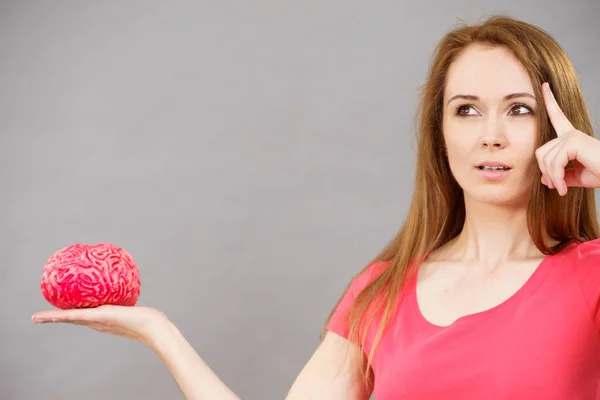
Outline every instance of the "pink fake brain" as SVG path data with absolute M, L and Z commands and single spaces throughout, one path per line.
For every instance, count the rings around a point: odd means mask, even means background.
M 43 270 L 41 282 L 41 292 L 45 299 L 54 306 L 61 309 L 82 308 L 89 308 L 107 304 L 127 306 L 135 306 L 140 294 L 140 278 L 138 269 L 134 260 L 126 251 L 114 245 L 105 243 L 100 243 L 95 245 L 75 244 L 67 247 L 54 253 L 47 262 Z

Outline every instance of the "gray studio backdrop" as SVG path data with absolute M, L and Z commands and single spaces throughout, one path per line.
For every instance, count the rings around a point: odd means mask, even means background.
M 141 304 L 163 309 L 212 368 L 244 399 L 280 400 L 316 347 L 321 326 L 349 279 L 396 233 L 409 205 L 414 169 L 414 109 L 433 47 L 441 35 L 461 21 L 472 22 L 499 11 L 541 25 L 558 39 L 575 62 L 596 129 L 600 118 L 600 23 L 600 4 L 597 0 L 540 2 L 506 1 L 495 7 L 496 1 L 304 1 L 300 2 L 242 1 L 5 1 L 0 2 L 0 229 L 0 305 L 1 309 L 0 398 L 11 400 L 89 400 L 174 399 L 183 397 L 165 368 L 150 350 L 134 342 L 75 326 L 30 324 L 31 313 L 49 307 L 39 292 L 40 273 L 49 254 L 69 244 L 107 241 L 125 247 L 138 261 L 142 280 Z

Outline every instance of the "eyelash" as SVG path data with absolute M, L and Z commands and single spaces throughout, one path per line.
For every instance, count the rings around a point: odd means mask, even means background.
M 528 110 L 528 113 L 522 114 L 517 114 L 514 116 L 520 116 L 533 115 L 534 113 L 530 106 L 520 103 L 516 103 L 511 106 L 511 110 L 512 110 L 516 107 L 522 107 Z M 455 115 L 456 115 L 460 117 L 470 117 L 473 115 L 461 115 L 460 112 L 463 108 L 474 107 L 472 104 L 463 104 L 456 107 L 455 111 Z

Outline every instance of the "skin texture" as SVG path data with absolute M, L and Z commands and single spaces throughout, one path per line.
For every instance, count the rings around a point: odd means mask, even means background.
M 535 94 L 526 70 L 506 48 L 476 45 L 466 49 L 450 67 L 444 98 L 443 131 L 448 159 L 452 173 L 464 192 L 467 218 L 463 232 L 439 252 L 458 253 L 453 258 L 475 261 L 480 264 L 494 266 L 507 259 L 525 259 L 541 255 L 531 240 L 527 227 L 527 209 L 528 195 L 533 184 L 535 168 L 539 168 L 545 175 L 542 182 L 562 195 L 566 194 L 567 186 L 600 187 L 600 141 L 574 129 L 556 103 L 547 82 L 543 85 L 544 103 L 559 137 L 536 149 L 537 128 Z M 505 179 L 494 181 L 484 180 L 476 165 L 483 161 L 496 161 L 509 165 L 512 169 Z M 577 160 L 575 169 L 564 172 L 569 160 Z
M 531 81 L 518 61 L 506 49 L 474 46 L 463 53 L 451 67 L 445 91 L 443 125 L 446 150 L 453 175 L 464 190 L 467 215 L 463 232 L 436 255 L 482 271 L 510 260 L 531 260 L 541 256 L 529 236 L 526 220 L 527 197 L 533 181 L 534 172 L 537 167 L 545 174 L 542 183 L 564 195 L 572 186 L 600 187 L 600 141 L 574 129 L 557 105 L 547 84 L 543 85 L 544 103 L 559 137 L 536 149 L 535 99 L 525 96 L 504 100 L 505 96 L 515 93 L 528 93 L 534 95 Z M 50 310 L 37 312 L 32 318 L 34 323 L 67 323 L 87 326 L 93 329 L 139 341 L 152 348 L 166 365 L 188 399 L 233 399 L 237 398 L 206 365 L 164 314 L 154 309 L 142 307 L 103 306 L 94 309 L 80 310 Z M 357 379 L 342 379 L 332 360 L 342 359 L 344 347 L 327 339 L 294 385 L 291 396 L 295 399 L 322 398 L 367 399 L 368 393 L 351 389 L 350 383 Z M 485 160 L 501 161 L 513 167 L 510 173 L 504 180 L 486 181 L 474 165 Z M 448 100 L 457 95 L 477 96 L 479 100 L 469 99 Z M 564 172 L 569 160 L 576 160 L 574 169 Z M 455 114 L 460 105 L 460 115 Z
M 478 45 L 467 49 L 450 67 L 444 99 L 444 110 L 443 129 L 449 163 L 453 174 L 464 192 L 469 204 L 484 203 L 493 206 L 510 206 L 525 209 L 527 202 L 527 195 L 533 182 L 531 177 L 535 163 L 534 155 L 537 127 L 534 115 L 536 103 L 533 88 L 526 71 L 511 54 L 508 50 L 501 48 L 489 48 Z M 507 180 L 494 182 L 485 181 L 474 166 L 483 160 L 504 162 L 513 167 Z M 504 96 L 522 92 L 524 95 L 504 100 Z M 455 98 L 462 95 L 477 96 L 479 100 L 473 99 Z
M 536 103 L 531 82 L 524 68 L 506 48 L 476 45 L 468 48 L 458 57 L 449 70 L 444 98 L 443 132 L 449 163 L 452 173 L 464 192 L 466 212 L 465 226 L 462 233 L 454 240 L 432 255 L 434 259 L 439 254 L 457 261 L 468 261 L 481 265 L 495 265 L 508 258 L 525 258 L 539 253 L 527 230 L 527 204 L 530 187 L 534 184 L 532 176 L 536 166 L 535 149 L 537 124 L 534 116 Z M 505 179 L 494 181 L 485 180 L 475 165 L 484 161 L 495 161 L 507 164 L 513 168 Z M 504 97 L 520 93 L 524 94 L 510 99 Z

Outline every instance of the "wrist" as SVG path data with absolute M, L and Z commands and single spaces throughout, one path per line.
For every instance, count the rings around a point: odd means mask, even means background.
M 163 313 L 154 317 L 150 322 L 145 330 L 145 332 L 140 341 L 145 345 L 155 351 L 158 351 L 162 343 L 163 343 L 178 332 L 175 326 Z

